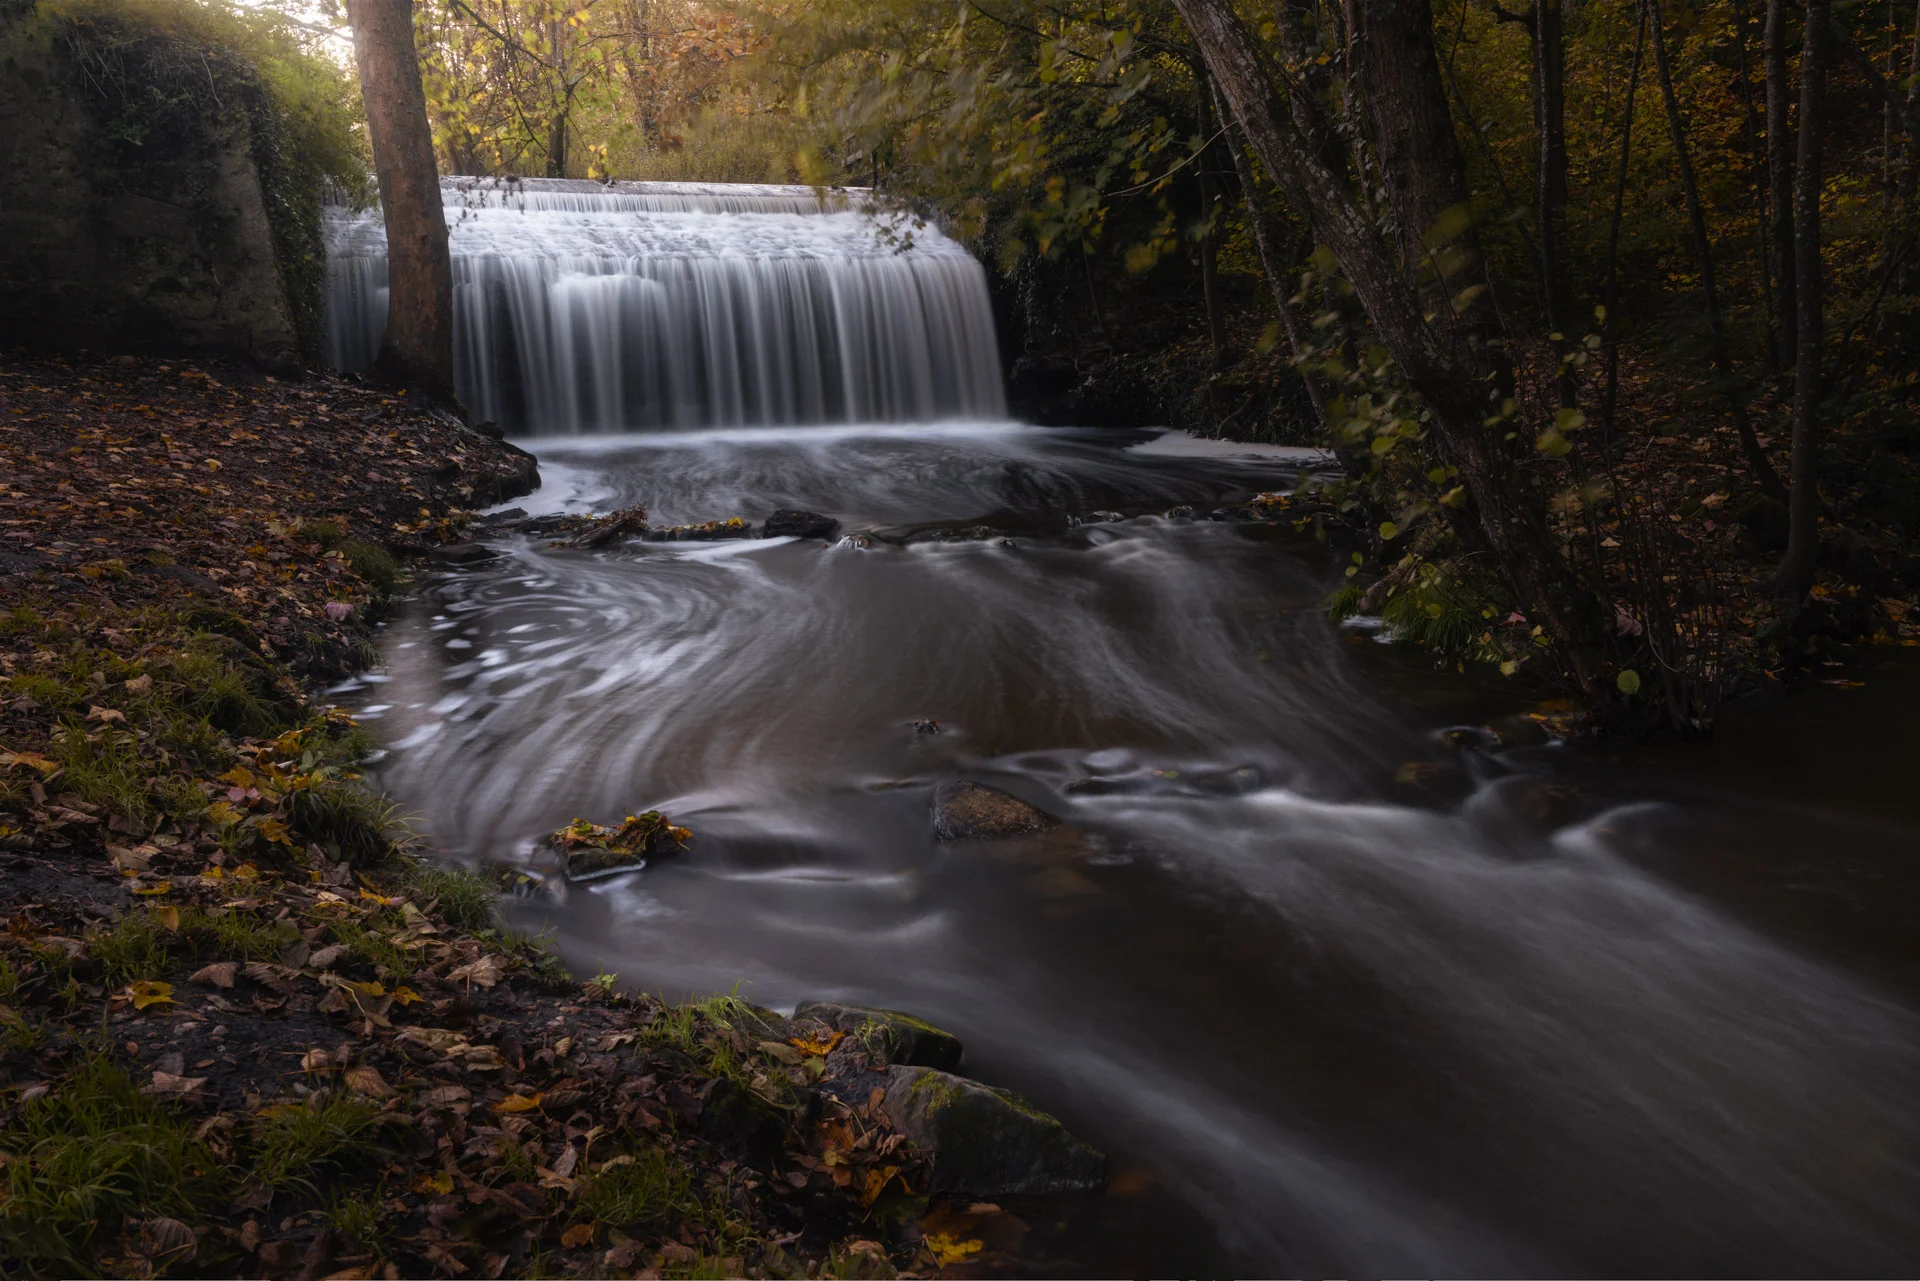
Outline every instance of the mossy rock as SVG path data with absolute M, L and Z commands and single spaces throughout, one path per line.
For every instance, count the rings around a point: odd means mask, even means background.
M 959 1038 L 909 1014 L 893 1010 L 824 1001 L 802 1002 L 795 1010 L 794 1021 L 816 1020 L 858 1042 L 889 1064 L 922 1066 L 948 1070 L 958 1067 L 964 1051 Z
M 1057 1119 L 1033 1108 L 1017 1095 L 935 1069 L 900 1065 L 890 1069 L 883 1105 L 890 1121 L 914 1145 L 933 1154 L 932 1182 L 935 1193 L 982 1198 L 1097 1192 L 1105 1182 L 1105 1156 L 1069 1133 Z
M 936 834 L 943 840 L 998 839 L 1046 830 L 1058 826 L 1058 820 L 1022 800 L 996 788 L 974 782 L 951 781 L 941 785 L 934 794 L 933 813 Z

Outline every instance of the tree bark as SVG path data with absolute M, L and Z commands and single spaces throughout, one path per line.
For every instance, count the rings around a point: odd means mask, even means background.
M 1228 125 L 1225 142 L 1233 163 L 1247 209 L 1252 237 L 1276 306 L 1276 311 L 1318 423 L 1324 431 L 1328 424 L 1326 393 L 1318 377 L 1299 364 L 1311 347 L 1305 328 L 1292 303 L 1292 271 L 1284 253 L 1285 234 L 1279 220 L 1266 200 L 1228 109 L 1221 107 L 1217 113 Z M 1332 442 L 1337 451 L 1345 448 L 1337 442 Z M 1219 95 L 1217 85 L 1214 90 L 1216 101 Z
M 1403 270 L 1422 295 L 1436 325 L 1450 342 L 1486 353 L 1475 364 L 1492 356 L 1487 344 L 1499 333 L 1484 272 L 1473 250 L 1468 191 L 1433 37 L 1430 0 L 1350 0 L 1354 57 L 1370 133 Z M 1475 284 L 1483 288 L 1466 306 L 1455 309 L 1457 293 Z
M 1550 330 L 1563 331 L 1567 328 L 1570 303 L 1562 273 L 1561 253 L 1567 196 L 1567 158 L 1565 128 L 1565 49 L 1561 0 L 1536 0 L 1533 15 L 1533 53 L 1534 101 L 1537 142 L 1536 201 L 1543 307 Z
M 1724 385 L 1726 400 L 1744 453 L 1755 478 L 1767 494 L 1785 502 L 1787 490 L 1759 443 L 1737 386 L 1717 290 L 1710 238 L 1688 145 L 1685 125 L 1674 88 L 1658 0 L 1644 0 L 1652 39 L 1656 72 L 1668 120 L 1670 137 L 1682 183 L 1697 258 L 1708 321 L 1710 352 L 1716 375 Z
M 1618 170 L 1613 194 L 1608 236 L 1603 301 L 1603 327 L 1607 341 L 1607 360 L 1602 406 L 1602 425 L 1609 452 L 1613 445 L 1618 385 L 1619 325 L 1616 317 L 1618 285 L 1618 252 L 1630 166 L 1631 146 L 1638 86 L 1643 63 L 1646 28 L 1645 8 L 1640 11 L 1624 105 Z
M 1823 186 L 1822 121 L 1824 82 L 1832 36 L 1829 27 L 1830 0 L 1809 0 L 1803 45 L 1795 179 L 1793 188 L 1795 229 L 1795 266 L 1798 312 L 1794 413 L 1792 430 L 1790 522 L 1789 543 L 1776 580 L 1780 597 L 1790 610 L 1797 610 L 1812 586 L 1817 567 L 1820 505 L 1818 493 L 1819 415 L 1822 392 L 1823 318 L 1823 277 L 1820 200 Z
M 453 386 L 452 278 L 447 230 L 412 25 L 410 0 L 349 0 L 349 15 L 387 235 L 389 306 L 385 333 L 372 372 L 378 380 L 418 392 L 449 405 L 458 405 Z
M 1791 86 L 1789 81 L 1787 48 L 1788 0 L 1768 0 L 1764 37 L 1767 155 L 1771 225 L 1772 271 L 1776 287 L 1776 312 L 1779 317 L 1777 367 L 1784 369 L 1793 366 L 1797 357 L 1797 314 L 1794 259 L 1793 192 L 1794 141 L 1790 126 Z
M 1207 167 L 1213 129 L 1208 78 L 1204 64 L 1196 61 L 1191 70 L 1195 80 L 1194 109 L 1202 148 L 1193 162 L 1203 230 L 1198 244 L 1204 305 L 1210 342 L 1210 369 L 1216 373 L 1225 367 L 1227 342 L 1218 276 L 1218 237 L 1215 222 L 1217 212 L 1214 185 Z

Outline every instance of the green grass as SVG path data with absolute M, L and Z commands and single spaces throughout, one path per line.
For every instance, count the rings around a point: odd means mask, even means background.
M 334 925 L 332 931 L 335 939 L 348 947 L 356 958 L 372 966 L 387 979 L 403 979 L 412 974 L 417 964 L 408 952 L 393 942 L 389 931 L 398 926 L 394 921 L 380 922 L 376 920 L 365 925 L 352 922 L 341 922 Z
M 390 860 L 396 837 L 405 835 L 400 808 L 364 787 L 356 779 L 334 776 L 317 779 L 312 786 L 294 794 L 290 808 L 298 832 L 350 862 L 364 867 Z
M 177 930 L 168 930 L 150 910 L 129 910 L 112 928 L 89 939 L 87 952 L 101 965 L 104 979 L 115 985 L 159 978 L 184 959 L 271 961 L 299 934 L 292 922 L 274 922 L 250 911 L 183 909 Z
M 405 888 L 423 900 L 422 907 L 435 911 L 454 928 L 470 932 L 491 928 L 495 925 L 493 906 L 495 891 L 487 879 L 465 867 L 438 865 L 421 861 L 414 864 L 404 879 Z
M 366 582 L 373 592 L 377 602 L 385 602 L 402 580 L 403 570 L 399 562 L 384 548 L 377 544 L 361 540 L 343 543 L 340 549 L 355 573 Z
M 357 1098 L 332 1092 L 322 1099 L 317 1095 L 304 1104 L 288 1103 L 264 1113 L 255 1132 L 254 1175 L 269 1190 L 296 1190 L 314 1197 L 328 1180 L 361 1176 L 377 1162 L 380 1154 L 379 1132 L 386 1120 L 376 1108 Z
M 628 1230 L 667 1227 L 682 1221 L 700 1222 L 710 1209 L 700 1194 L 686 1164 L 669 1153 L 650 1146 L 633 1151 L 633 1164 L 619 1165 L 590 1176 L 575 1202 L 581 1218 Z
M 326 1219 L 335 1232 L 347 1238 L 378 1257 L 385 1258 L 386 1215 L 381 1204 L 381 1192 L 375 1189 L 339 1193 L 325 1212 Z
M 193 1137 L 193 1122 L 143 1094 L 125 1070 L 105 1057 L 87 1058 L 48 1095 L 23 1105 L 12 1122 L 0 1130 L 0 1144 L 15 1157 L 4 1168 L 8 1196 L 0 1205 L 0 1255 L 22 1274 L 99 1272 L 94 1262 L 101 1247 L 114 1242 L 123 1216 L 167 1216 L 191 1221 L 226 1195 L 231 1180 L 212 1152 Z

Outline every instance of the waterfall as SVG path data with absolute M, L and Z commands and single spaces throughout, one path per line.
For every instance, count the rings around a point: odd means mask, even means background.
M 538 432 L 581 433 L 748 424 L 805 424 L 1003 417 L 1005 408 L 984 269 L 965 250 L 929 225 L 896 244 L 868 214 L 866 193 L 771 185 L 443 179 L 454 281 L 456 389 L 475 418 Z M 385 326 L 387 258 L 381 214 L 330 207 L 324 219 L 328 256 L 327 362 L 346 372 L 370 366 Z

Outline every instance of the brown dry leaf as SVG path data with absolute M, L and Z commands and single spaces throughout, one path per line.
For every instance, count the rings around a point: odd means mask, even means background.
M 574 1224 L 564 1232 L 561 1239 L 562 1246 L 569 1249 L 576 1249 L 587 1245 L 592 1241 L 595 1229 L 591 1223 Z
M 169 983 L 158 981 L 139 981 L 129 985 L 125 993 L 131 1000 L 136 1009 L 144 1009 L 156 1004 L 173 1003 L 171 995 L 172 988 Z
M 428 1108 L 440 1108 L 460 1104 L 470 1103 L 472 1097 L 471 1093 L 466 1087 L 457 1085 L 446 1085 L 429 1090 L 420 1100 L 422 1106 Z
M 456 968 L 446 975 L 449 982 L 469 982 L 488 989 L 497 984 L 506 972 L 506 965 L 499 957 L 485 956 L 474 962 Z
M 309 1072 L 328 1070 L 332 1065 L 331 1059 L 327 1051 L 323 1049 L 309 1049 L 303 1056 L 301 1062 L 301 1070 Z
M 157 1217 L 140 1223 L 141 1244 L 151 1256 L 193 1251 L 197 1243 L 195 1234 L 190 1227 L 179 1220 L 167 1217 Z
M 460 1034 L 446 1029 L 408 1026 L 400 1029 L 400 1038 L 413 1041 L 428 1048 L 444 1054 L 454 1053 L 456 1047 L 466 1047 L 466 1038 Z
M 496 1046 L 469 1046 L 462 1053 L 469 1069 L 484 1071 L 504 1069 L 505 1061 Z
M 139 694 L 145 693 L 151 689 L 153 682 L 151 675 L 144 674 L 140 676 L 126 681 L 125 688 L 128 692 Z
M 539 1094 L 528 1096 L 515 1094 L 506 1099 L 491 1105 L 491 1110 L 497 1113 L 516 1113 L 539 1109 L 543 1096 Z
M 162 1071 L 154 1071 L 151 1083 L 144 1091 L 149 1093 L 182 1095 L 192 1093 L 205 1084 L 208 1078 L 204 1077 L 191 1078 Z
M 351 1091 L 382 1100 L 396 1096 L 397 1092 L 382 1076 L 376 1068 L 369 1066 L 361 1066 L 348 1070 L 344 1075 L 344 1082 Z
M 99 722 L 104 724 L 119 723 L 125 723 L 126 719 L 124 713 L 113 709 L 97 706 L 90 706 L 86 720 Z
M 330 967 L 348 952 L 348 948 L 342 944 L 333 944 L 314 951 L 307 957 L 307 964 L 314 968 L 325 969 Z
M 169 905 L 155 909 L 153 915 L 168 932 L 178 932 L 181 918 L 178 907 Z
M 578 1164 L 579 1158 L 579 1149 L 569 1146 L 554 1163 L 553 1172 L 557 1175 L 563 1177 L 570 1177 Z

